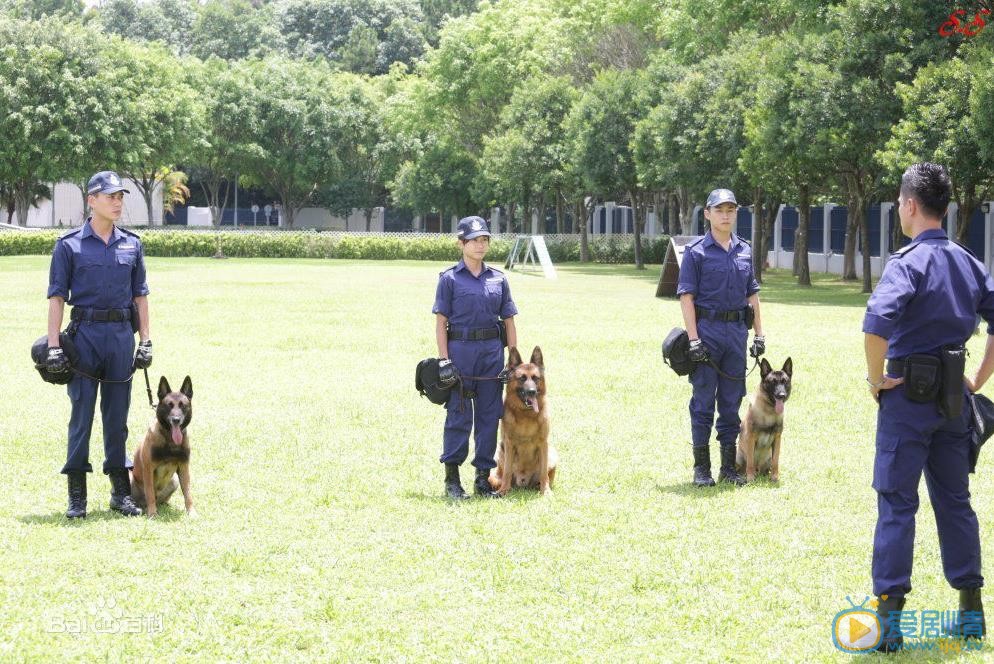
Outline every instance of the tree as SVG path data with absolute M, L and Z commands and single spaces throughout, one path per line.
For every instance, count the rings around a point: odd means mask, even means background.
M 297 212 L 312 199 L 319 187 L 339 176 L 342 168 L 339 149 L 347 135 L 348 97 L 342 92 L 343 80 L 334 76 L 327 63 L 294 61 L 281 57 L 271 57 L 264 60 L 242 63 L 249 85 L 242 103 L 247 104 L 253 121 L 245 137 L 246 147 L 243 176 L 252 184 L 272 190 L 277 194 L 288 226 L 292 227 Z
M 25 226 L 29 209 L 41 185 L 60 179 L 77 164 L 78 156 L 89 154 L 109 127 L 100 122 L 114 116 L 108 110 L 97 78 L 102 64 L 96 45 L 100 39 L 93 31 L 78 25 L 66 24 L 58 17 L 32 22 L 13 20 L 0 23 L 0 93 L 0 180 L 13 195 L 19 224 Z
M 189 53 L 191 48 L 191 37 L 197 13 L 193 0 L 154 0 L 150 2 L 141 2 L 137 0 L 104 0 L 97 11 L 98 22 L 108 34 L 115 34 L 126 39 L 144 42 L 158 41 L 165 45 L 176 55 L 184 55 Z
M 282 49 L 282 37 L 275 24 L 272 4 L 266 4 L 256 9 L 248 0 L 208 0 L 199 10 L 193 24 L 190 41 L 192 54 L 205 61 L 212 55 L 225 60 L 234 60 L 261 56 Z
M 829 66 L 822 63 L 826 57 L 818 51 L 826 47 L 819 35 L 807 34 L 802 36 L 785 35 L 770 53 L 758 85 L 756 104 L 745 114 L 745 132 L 747 144 L 742 153 L 740 167 L 759 185 L 770 191 L 788 191 L 797 194 L 799 217 L 794 249 L 798 282 L 802 286 L 811 286 L 808 256 L 808 233 L 812 198 L 824 184 L 824 175 L 828 170 L 826 160 L 827 145 L 832 142 L 831 127 L 825 121 L 823 100 L 830 89 L 834 74 Z
M 115 132 L 118 149 L 117 167 L 134 181 L 145 201 L 149 225 L 154 224 L 153 195 L 156 188 L 161 185 L 164 175 L 176 164 L 187 161 L 204 140 L 204 108 L 199 96 L 184 77 L 184 65 L 160 45 L 152 44 L 144 45 L 122 40 L 113 40 L 106 47 L 105 56 L 117 65 L 112 71 L 117 80 L 116 90 L 112 100 L 114 113 L 119 120 Z
M 639 183 L 633 152 L 633 135 L 644 106 L 640 98 L 640 79 L 637 71 L 608 71 L 599 74 L 580 98 L 567 119 L 568 131 L 571 137 L 573 161 L 578 165 L 581 177 L 588 188 L 604 196 L 627 197 L 632 203 L 635 214 L 635 251 L 636 267 L 642 270 L 641 232 L 645 222 L 645 209 L 647 202 L 645 191 Z
M 878 162 L 887 167 L 890 182 L 896 183 L 904 169 L 913 162 L 931 161 L 948 167 L 953 186 L 953 198 L 958 204 L 957 239 L 966 241 L 971 216 L 981 201 L 994 194 L 994 180 L 991 155 L 983 150 L 977 120 L 971 112 L 970 101 L 974 82 L 982 77 L 978 73 L 990 63 L 989 51 L 981 51 L 930 64 L 921 69 L 911 84 L 897 84 L 897 91 L 902 103 L 903 117 L 893 128 L 885 149 L 877 153 Z M 990 115 L 991 110 L 980 107 L 981 117 Z

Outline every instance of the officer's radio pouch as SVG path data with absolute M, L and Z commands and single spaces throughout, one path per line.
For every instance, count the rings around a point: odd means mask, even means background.
M 694 362 L 689 359 L 689 337 L 685 329 L 679 328 L 673 328 L 662 343 L 662 351 L 664 362 L 679 376 L 685 376 L 690 374 L 694 368 Z
M 130 306 L 130 320 L 132 329 L 135 334 L 139 331 L 139 326 L 140 322 L 139 318 L 137 304 L 136 306 L 133 302 Z
M 747 330 L 753 329 L 755 317 L 755 310 L 751 304 L 747 304 L 745 311 L 745 322 Z
M 506 322 L 500 319 L 497 323 L 499 333 L 499 337 L 501 340 L 503 347 L 507 347 L 508 343 L 506 327 Z
M 945 418 L 950 419 L 958 417 L 962 414 L 964 394 L 964 375 L 967 349 L 962 345 L 954 345 L 941 348 L 941 359 L 942 371 L 941 386 L 939 394 L 939 407 Z
M 905 359 L 904 370 L 904 379 L 905 393 L 908 399 L 914 402 L 921 403 L 935 402 L 938 397 L 942 379 L 942 364 L 939 358 L 931 355 L 919 354 L 912 354 Z

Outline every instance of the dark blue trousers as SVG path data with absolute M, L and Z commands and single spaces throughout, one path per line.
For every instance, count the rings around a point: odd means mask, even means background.
M 740 429 L 739 407 L 746 392 L 745 381 L 728 379 L 721 376 L 709 364 L 698 364 L 689 377 L 693 392 L 689 407 L 692 437 L 692 446 L 708 446 L 717 404 L 718 418 L 716 428 L 719 445 L 723 447 L 734 446 Z M 727 322 L 707 320 L 699 320 L 697 324 L 699 336 L 712 359 L 723 372 L 731 376 L 744 376 L 746 369 L 746 347 L 748 332 L 743 322 Z
M 471 465 L 479 469 L 490 469 L 496 466 L 495 458 L 498 423 L 502 415 L 502 384 L 497 380 L 479 381 L 463 380 L 463 390 L 476 392 L 474 399 L 460 396 L 458 384 L 454 389 L 446 407 L 447 412 L 443 438 L 443 450 L 440 459 L 442 463 L 463 463 L 467 458 L 470 433 L 475 430 L 475 455 Z M 496 377 L 504 367 L 503 343 L 498 339 L 482 341 L 449 341 L 449 356 L 461 376 Z
M 93 472 L 89 459 L 89 444 L 95 409 L 98 387 L 100 391 L 104 442 L 104 473 L 117 469 L 133 467 L 126 454 L 127 425 L 132 383 L 102 383 L 76 374 L 67 387 L 72 406 L 68 434 L 68 448 L 67 461 L 61 472 L 79 471 Z M 134 335 L 129 321 L 104 323 L 86 322 L 79 324 L 74 340 L 80 354 L 79 369 L 89 375 L 100 379 L 123 380 L 128 378 L 133 364 Z
M 950 420 L 944 419 L 934 403 L 920 404 L 907 399 L 903 386 L 882 392 L 878 417 L 873 485 L 878 494 L 878 519 L 875 532 L 872 563 L 873 591 L 876 595 L 886 594 L 903 596 L 910 592 L 915 530 L 915 516 L 919 505 L 918 486 L 923 472 L 935 515 L 943 567 L 947 581 L 956 589 L 981 587 L 983 583 L 978 520 L 970 504 L 968 461 L 970 442 L 968 402 L 960 416 Z

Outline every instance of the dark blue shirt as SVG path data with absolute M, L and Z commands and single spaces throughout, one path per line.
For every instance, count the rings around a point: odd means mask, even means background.
M 694 295 L 695 306 L 716 311 L 730 311 L 742 309 L 746 306 L 748 297 L 758 292 L 761 288 L 754 277 L 750 244 L 733 234 L 727 252 L 708 232 L 703 238 L 688 245 L 685 250 L 680 268 L 677 292 L 678 296 L 688 293 Z
M 507 279 L 502 272 L 484 264 L 479 276 L 474 276 L 461 259 L 456 266 L 442 272 L 439 278 L 432 312 L 443 315 L 448 319 L 449 327 L 463 329 L 481 329 L 495 326 L 497 321 L 512 317 L 518 313 L 517 309 L 512 299 Z
M 988 323 L 988 334 L 994 333 L 994 282 L 984 265 L 965 249 L 950 241 L 943 229 L 929 229 L 919 234 L 911 244 L 891 256 L 877 285 L 869 299 L 862 330 L 889 340 L 887 358 L 902 358 L 914 353 L 936 354 L 941 346 L 963 343 L 970 337 L 976 325 L 978 312 Z
M 51 261 L 48 297 L 61 296 L 71 305 L 97 309 L 128 308 L 135 297 L 147 295 L 149 291 L 147 284 L 143 252 L 139 237 L 133 233 L 115 226 L 107 244 L 93 232 L 88 219 L 82 226 L 60 237 L 54 248 Z

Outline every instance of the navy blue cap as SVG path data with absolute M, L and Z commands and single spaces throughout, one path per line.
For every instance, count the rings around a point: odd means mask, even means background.
M 491 236 L 488 224 L 484 219 L 478 216 L 470 216 L 459 220 L 457 228 L 457 238 L 463 240 L 469 240 L 481 236 Z
M 738 205 L 734 194 L 730 189 L 719 189 L 712 190 L 707 199 L 706 207 L 710 208 L 725 203 L 730 203 Z
M 123 182 L 116 172 L 110 171 L 103 171 L 95 174 L 91 177 L 87 185 L 87 195 L 93 195 L 99 193 L 111 194 L 122 191 L 126 193 L 131 193 L 123 186 Z

